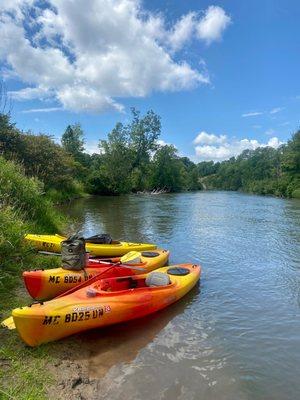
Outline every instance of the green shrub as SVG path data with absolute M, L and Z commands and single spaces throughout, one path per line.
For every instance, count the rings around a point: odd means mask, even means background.
M 52 202 L 43 194 L 43 185 L 37 179 L 25 177 L 21 167 L 12 162 L 0 157 L 0 266 L 0 292 L 8 294 L 11 289 L 15 286 L 16 282 L 20 281 L 20 273 L 25 269 L 36 267 L 49 263 L 56 264 L 60 260 L 56 260 L 36 257 L 28 245 L 23 240 L 25 234 L 29 232 L 34 232 L 53 233 L 59 231 L 62 226 L 64 219 L 54 207 Z
M 57 232 L 62 222 L 60 214 L 53 208 L 53 204 L 45 195 L 43 191 L 43 184 L 35 178 L 26 177 L 21 167 L 11 161 L 7 161 L 2 157 L 0 157 L 0 204 L 3 206 L 10 206 L 19 213 L 22 219 L 33 222 L 38 230 L 49 233 Z
M 295 198 L 300 199 L 300 188 L 296 189 L 292 192 L 292 197 Z
M 73 200 L 73 199 L 87 196 L 83 183 L 78 181 L 73 181 L 72 185 L 68 187 L 65 187 L 61 190 L 57 190 L 59 189 L 52 188 L 47 191 L 47 198 L 53 202 L 55 204 L 59 204 L 64 203 L 64 202 Z

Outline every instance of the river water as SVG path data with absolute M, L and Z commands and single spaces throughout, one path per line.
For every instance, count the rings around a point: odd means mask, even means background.
M 91 376 L 99 379 L 99 390 L 95 398 L 104 399 L 184 400 L 201 399 L 233 400 L 237 399 L 266 400 L 299 399 L 300 392 L 300 201 L 247 195 L 233 192 L 198 192 L 194 193 L 151 195 L 134 195 L 115 197 L 94 197 L 74 201 L 66 212 L 77 220 L 76 227 L 86 235 L 108 232 L 116 239 L 154 242 L 171 251 L 170 264 L 184 262 L 200 263 L 204 267 L 200 284 L 182 300 L 165 310 L 142 320 L 116 326 L 103 331 L 97 330 L 83 334 L 84 341 L 90 348 L 89 370 Z

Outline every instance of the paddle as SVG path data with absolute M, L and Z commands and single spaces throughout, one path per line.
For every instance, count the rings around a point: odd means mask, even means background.
M 72 293 L 84 287 L 88 286 L 92 283 L 98 280 L 101 275 L 108 272 L 108 271 L 117 266 L 120 266 L 126 268 L 142 271 L 142 272 L 146 271 L 144 268 L 131 265 L 126 265 L 122 263 L 136 262 L 140 259 L 141 253 L 135 251 L 131 251 L 120 258 L 120 261 L 111 265 L 111 267 L 101 272 L 93 277 L 69 290 L 54 298 L 55 299 L 59 298 Z M 15 326 L 12 315 L 1 322 L 1 326 L 11 330 L 15 329 Z
M 120 266 L 126 268 L 137 270 L 142 272 L 146 271 L 145 268 L 133 266 L 134 265 L 126 265 L 123 263 L 127 263 L 135 261 L 140 258 L 141 255 L 142 254 L 136 251 L 131 251 L 120 258 L 120 261 L 111 265 L 111 267 L 89 279 L 61 294 L 54 298 L 55 299 L 63 297 L 66 295 L 70 294 L 84 287 L 88 286 L 92 283 L 97 281 L 102 274 L 106 273 L 113 268 L 117 266 Z
M 14 325 L 13 317 L 11 316 L 7 318 L 1 322 L 1 326 L 6 328 L 10 330 L 16 329 L 15 328 L 15 323 Z

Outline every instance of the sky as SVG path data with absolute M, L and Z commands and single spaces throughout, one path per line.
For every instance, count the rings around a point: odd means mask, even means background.
M 254 149 L 260 146 L 277 147 L 288 140 L 299 127 L 300 87 L 299 71 L 300 53 L 299 17 L 300 5 L 299 0 L 255 0 L 247 1 L 229 0 L 217 1 L 195 0 L 143 0 L 48 0 L 0 0 L 0 76 L 11 100 L 12 119 L 21 130 L 50 134 L 58 141 L 68 124 L 81 123 L 86 139 L 86 149 L 91 153 L 97 150 L 98 140 L 104 139 L 117 122 L 130 122 L 130 108 L 135 107 L 145 114 L 151 108 L 161 117 L 162 126 L 161 143 L 171 143 L 176 146 L 180 155 L 188 156 L 195 162 L 206 160 L 220 161 L 237 155 L 247 148 Z

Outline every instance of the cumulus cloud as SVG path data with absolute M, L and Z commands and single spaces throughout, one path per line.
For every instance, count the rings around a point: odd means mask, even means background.
M 30 87 L 26 87 L 28 88 L 21 89 L 17 91 L 9 91 L 8 94 L 12 99 L 17 100 L 30 100 L 38 98 L 43 99 L 49 97 L 49 92 L 47 88 L 39 87 L 32 88 Z
M 237 156 L 247 149 L 251 150 L 255 150 L 259 147 L 264 147 L 269 146 L 274 148 L 278 148 L 283 142 L 279 141 L 278 137 L 271 137 L 267 143 L 261 143 L 255 139 L 247 139 L 247 138 L 239 140 L 235 139 L 230 139 L 225 135 L 219 135 L 209 134 L 205 132 L 201 132 L 194 140 L 196 156 L 198 160 L 207 160 L 221 161 Z
M 193 142 L 196 145 L 204 145 L 209 144 L 207 145 L 217 144 L 221 144 L 225 142 L 227 138 L 226 135 L 222 135 L 218 136 L 213 134 L 208 134 L 207 132 L 203 131 L 196 136 L 196 137 Z
M 206 41 L 209 45 L 213 41 L 220 40 L 224 31 L 231 22 L 231 19 L 220 6 L 210 6 L 206 11 L 203 18 L 198 22 L 197 27 L 197 33 L 199 38 Z
M 191 39 L 195 28 L 196 20 L 196 13 L 191 12 L 186 15 L 182 16 L 182 17 L 174 26 L 172 30 L 169 35 L 168 39 L 172 49 L 174 51 L 181 49 L 186 42 Z
M 144 9 L 139 0 L 90 0 L 87 7 L 86 0 L 50 0 L 44 3 L 37 0 L 12 0 L 4 2 L 0 0 L 0 57 L 10 68 L 28 87 L 11 93 L 16 100 L 49 99 L 57 101 L 66 109 L 74 111 L 101 112 L 112 109 L 119 111 L 124 109 L 119 99 L 130 97 L 143 97 L 154 91 L 178 91 L 209 83 L 209 78 L 206 70 L 196 69 L 180 58 L 179 53 L 174 59 L 174 54 L 193 39 L 203 40 L 209 43 L 220 38 L 230 21 L 224 10 L 219 7 L 209 7 L 204 14 L 193 12 L 183 15 L 171 26 L 166 23 L 162 14 L 155 14 Z

